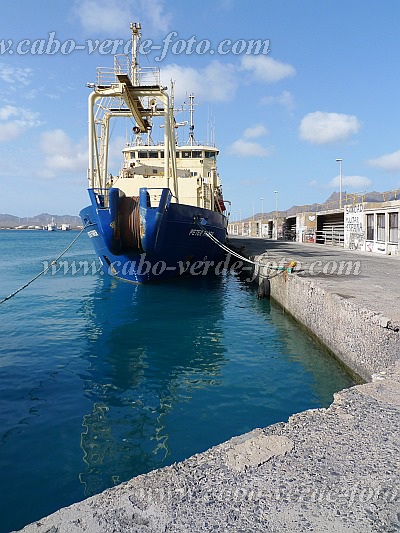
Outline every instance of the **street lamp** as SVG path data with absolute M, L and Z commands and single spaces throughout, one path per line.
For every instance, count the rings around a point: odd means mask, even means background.
M 337 157 L 336 162 L 339 162 L 339 207 L 341 210 L 342 206 L 342 159 L 338 158 Z
M 260 198 L 261 202 L 261 208 L 262 206 L 261 213 L 261 220 L 263 219 L 264 209 L 264 205 L 263 203 L 264 199 L 262 198 Z
M 278 239 L 278 191 L 274 191 L 275 197 L 275 238 Z
M 276 218 L 278 215 L 278 191 L 274 191 L 275 197 L 275 204 Z

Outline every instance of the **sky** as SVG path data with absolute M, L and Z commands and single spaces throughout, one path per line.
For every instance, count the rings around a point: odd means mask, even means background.
M 292 206 L 324 201 L 339 188 L 339 164 L 335 159 L 342 159 L 342 186 L 348 192 L 387 191 L 400 188 L 400 76 L 399 61 L 400 39 L 400 2 L 396 0 L 373 1 L 369 0 L 205 0 L 201 2 L 152 0 L 65 0 L 33 2 L 29 0 L 20 0 L 3 7 L 0 29 L 0 212 L 25 217 L 43 213 L 76 215 L 87 203 L 87 101 L 90 91 L 86 84 L 96 80 L 96 66 L 112 67 L 112 52 L 124 53 L 130 38 L 129 22 L 140 22 L 142 26 L 141 66 L 160 67 L 163 84 L 174 79 L 176 107 L 180 106 L 191 92 L 195 95 L 195 139 L 199 142 L 214 138 L 220 151 L 218 166 L 226 199 L 232 201 L 231 218 L 246 217 L 262 211 L 285 210 Z M 125 143 L 125 131 L 113 131 L 111 171 L 118 172 L 122 161 L 119 154 Z

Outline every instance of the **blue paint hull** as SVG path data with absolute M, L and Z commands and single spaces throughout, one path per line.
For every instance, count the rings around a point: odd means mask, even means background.
M 102 191 L 89 189 L 91 204 L 79 213 L 102 265 L 103 273 L 137 283 L 143 283 L 162 280 L 183 275 L 204 275 L 213 271 L 219 273 L 223 269 L 225 253 L 221 247 L 206 235 L 210 233 L 221 243 L 225 243 L 227 232 L 227 217 L 215 211 L 171 202 L 172 196 L 169 189 L 163 189 L 159 205 L 153 208 L 149 205 L 147 189 L 142 187 L 136 204 L 128 209 L 130 221 L 135 220 L 132 213 L 136 209 L 137 215 L 136 222 L 131 222 L 128 231 L 125 214 L 127 201 L 133 200 L 120 197 L 119 189 L 109 189 L 106 200 Z M 133 233 L 130 229 L 133 223 Z

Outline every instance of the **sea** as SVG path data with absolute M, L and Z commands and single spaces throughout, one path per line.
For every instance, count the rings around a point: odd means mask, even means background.
M 141 474 L 177 462 L 250 430 L 287 420 L 293 414 L 307 409 L 328 407 L 336 391 L 354 385 L 353 379 L 329 353 L 276 305 L 267 300 L 257 299 L 255 287 L 228 270 L 220 274 L 181 279 L 150 285 L 135 285 L 99 274 L 97 260 L 88 237 L 83 233 L 59 262 L 17 294 L 0 305 L 0 533 L 16 530 L 55 511 Z M 0 230 L 0 301 L 43 271 L 79 234 L 74 231 Z

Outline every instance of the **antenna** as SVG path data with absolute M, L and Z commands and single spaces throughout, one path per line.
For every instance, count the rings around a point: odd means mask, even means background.
M 173 80 L 172 79 L 170 80 L 171 86 L 170 94 L 171 96 L 171 108 L 173 111 L 174 107 L 174 98 L 175 100 L 174 93 L 174 88 L 175 84 Z
M 189 138 L 189 142 L 191 146 L 193 146 L 194 140 L 194 107 L 193 100 L 194 102 L 194 97 L 193 93 L 189 95 L 190 105 L 189 109 L 190 113 L 190 117 Z
M 130 23 L 130 27 L 132 34 L 132 61 L 131 70 L 132 68 L 131 76 L 133 85 L 138 85 L 138 77 L 139 63 L 137 58 L 137 54 L 138 42 L 141 37 L 140 29 L 141 30 L 141 23 Z

